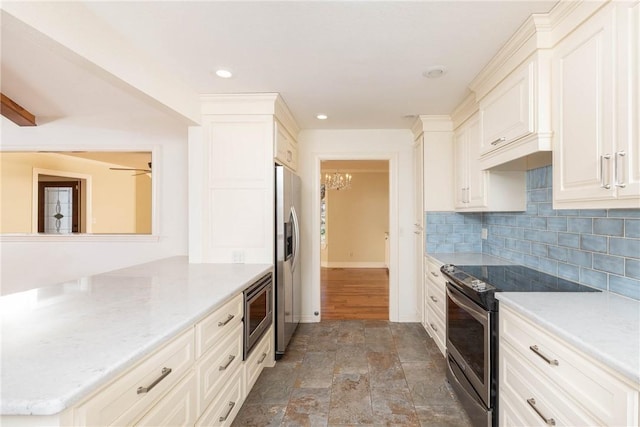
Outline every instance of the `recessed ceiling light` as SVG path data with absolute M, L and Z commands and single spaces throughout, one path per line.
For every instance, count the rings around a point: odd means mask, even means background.
M 318 119 L 321 120 L 325 120 L 329 117 L 325 114 L 319 114 L 315 117 Z
M 446 73 L 446 69 L 445 67 L 440 65 L 438 65 L 427 68 L 427 70 L 423 72 L 423 76 L 429 78 L 438 78 L 442 76 Z
M 233 75 L 231 71 L 223 69 L 219 69 L 215 71 L 215 73 L 216 75 L 221 78 L 231 78 Z

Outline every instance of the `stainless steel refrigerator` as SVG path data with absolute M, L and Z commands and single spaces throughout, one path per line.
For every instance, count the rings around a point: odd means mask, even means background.
M 300 320 L 301 312 L 301 284 L 300 261 L 300 225 L 299 220 L 301 200 L 301 187 L 300 178 L 292 172 L 280 165 L 275 166 L 275 211 L 276 224 L 275 271 L 275 334 L 276 358 L 280 358 L 285 352 L 287 346 Z

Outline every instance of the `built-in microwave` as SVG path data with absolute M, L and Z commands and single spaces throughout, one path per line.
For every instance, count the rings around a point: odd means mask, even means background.
M 273 323 L 273 285 L 272 274 L 269 273 L 258 280 L 244 291 L 244 360 L 247 359 L 251 351 L 260 339 Z

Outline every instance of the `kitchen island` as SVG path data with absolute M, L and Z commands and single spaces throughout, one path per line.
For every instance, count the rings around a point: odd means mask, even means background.
M 247 285 L 271 270 L 271 264 L 189 264 L 186 256 L 165 259 L 55 285 L 30 290 L 1 297 L 2 331 L 1 413 L 3 417 L 17 415 L 52 415 L 61 413 L 94 393 L 183 332 L 192 330 L 195 324 L 240 294 Z

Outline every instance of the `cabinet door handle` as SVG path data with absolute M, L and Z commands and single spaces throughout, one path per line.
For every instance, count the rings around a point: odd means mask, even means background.
M 490 144 L 494 146 L 506 141 L 506 137 L 501 137 L 491 142 Z
M 262 357 L 257 361 L 257 364 L 261 364 L 265 359 L 267 355 L 268 354 L 264 353 L 260 356 Z
M 612 155 L 608 154 L 604 154 L 606 155 L 601 155 L 600 160 L 601 183 L 601 188 L 606 189 L 610 189 L 611 185 L 605 182 L 605 178 L 604 163 L 605 159 L 610 160 Z
M 172 372 L 172 369 L 164 367 L 161 372 L 161 375 L 148 386 L 146 387 L 138 387 L 137 392 L 137 394 L 141 394 L 146 393 L 150 391 L 159 383 Z
M 435 303 L 439 302 L 438 301 L 438 299 L 433 296 L 430 296 L 430 299 Z
M 235 355 L 230 355 L 226 364 L 219 366 L 219 371 L 221 371 L 226 370 L 236 357 Z
M 536 406 L 536 402 L 534 398 L 529 398 L 531 399 L 527 399 L 527 402 L 530 406 L 544 422 L 548 425 L 555 426 L 556 424 L 555 420 L 553 418 L 549 418 L 545 417 L 542 413 Z
M 434 272 L 431 272 L 429 273 L 435 277 L 439 277 L 439 275 Z
M 224 415 L 219 417 L 219 422 L 222 422 L 226 421 L 233 409 L 235 405 L 235 402 L 230 401 L 226 412 Z
M 235 316 L 231 314 L 229 314 L 226 320 L 222 322 L 218 322 L 218 327 L 221 327 L 227 325 Z
M 288 150 L 287 151 L 287 162 L 291 162 L 292 160 L 292 151 Z
M 615 186 L 622 188 L 626 187 L 625 179 L 624 175 L 621 179 L 620 177 L 620 173 L 625 171 L 624 165 L 621 161 L 626 154 L 626 151 L 619 151 L 615 153 L 616 158 L 615 159 Z
M 540 352 L 538 346 L 534 345 L 529 347 L 531 351 L 532 351 L 550 365 L 557 366 L 559 365 L 559 361 L 555 359 L 551 359 L 546 356 Z
M 436 326 L 432 323 L 429 324 L 432 329 L 437 332 L 438 330 Z

